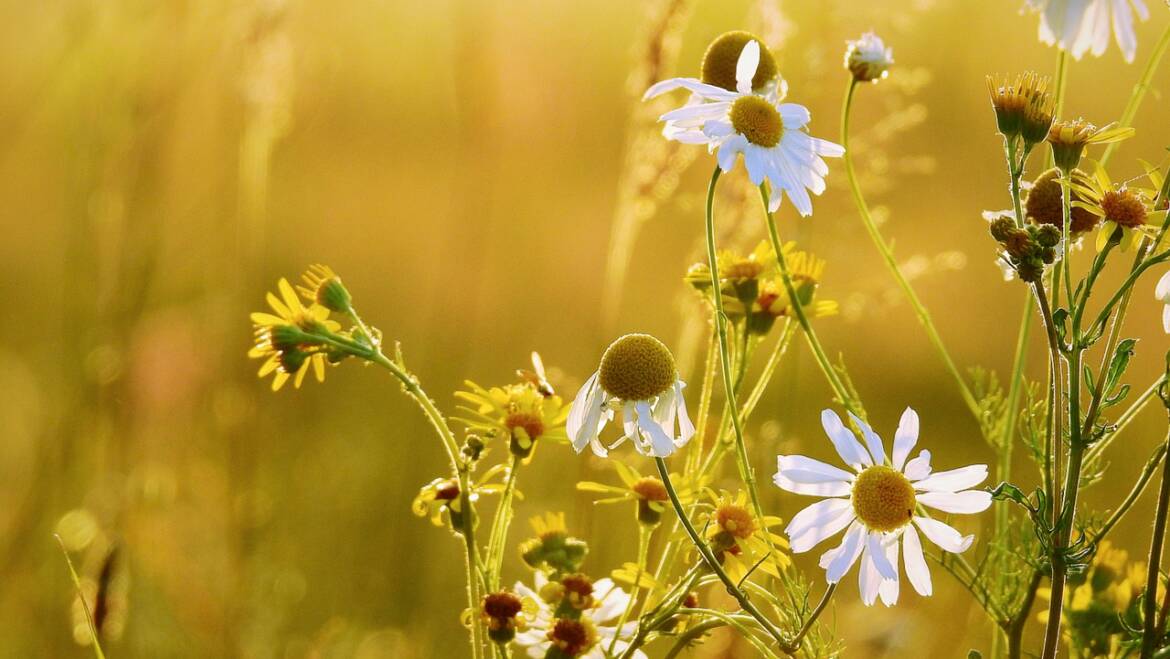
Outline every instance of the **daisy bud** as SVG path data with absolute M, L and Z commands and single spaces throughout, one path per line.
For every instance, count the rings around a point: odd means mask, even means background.
M 851 72 L 855 81 L 862 82 L 875 82 L 888 76 L 888 70 L 894 63 L 892 49 L 885 47 L 884 43 L 881 38 L 871 31 L 862 35 L 860 39 L 848 41 L 844 61 L 845 68 Z
M 1011 232 L 1016 228 L 1014 221 L 1007 217 L 1000 217 L 991 222 L 989 229 L 992 236 L 997 242 L 1002 242 L 1006 241 Z
M 1046 248 L 1051 248 L 1056 246 L 1061 241 L 1061 231 L 1055 225 L 1045 224 L 1039 227 L 1035 232 L 1035 238 L 1038 244 Z
M 750 41 L 755 40 L 760 46 L 760 60 L 752 81 L 753 90 L 761 90 L 778 77 L 778 67 L 769 49 L 757 36 L 745 31 L 731 31 L 718 36 L 708 47 L 703 57 L 701 68 L 701 81 L 733 92 L 736 91 L 736 71 L 739 58 L 744 46 Z
M 1044 270 L 1044 262 L 1036 258 L 1028 258 L 1019 262 L 1016 267 L 1016 271 L 1022 281 L 1030 283 L 1035 283 L 1041 280 Z
M 570 536 L 562 529 L 556 529 L 541 533 L 539 537 L 526 540 L 520 547 L 521 557 L 528 566 L 534 569 L 550 569 L 556 572 L 571 573 L 578 570 L 588 551 L 588 547 L 585 541 Z
M 524 620 L 518 617 L 524 607 L 523 601 L 515 594 L 505 591 L 487 594 L 483 599 L 481 609 L 481 614 L 487 628 L 489 638 L 496 643 L 503 644 L 509 643 L 515 636 L 517 629 L 524 626 Z
M 591 621 L 583 617 L 579 619 L 560 618 L 556 620 L 547 635 L 553 643 L 545 657 L 565 657 L 569 658 L 582 656 L 597 644 L 598 638 L 598 633 Z
M 1107 190 L 1101 197 L 1101 207 L 1105 214 L 1105 219 L 1125 228 L 1136 228 L 1145 224 L 1147 213 L 1146 205 L 1140 196 L 1127 188 L 1122 188 L 1118 190 Z
M 567 613 L 573 610 L 580 611 L 593 607 L 594 602 L 593 594 L 594 588 L 592 579 L 583 574 L 571 574 L 561 579 L 562 593 L 561 606 Z
M 347 312 L 351 310 L 352 297 L 339 278 L 333 270 L 327 266 L 319 264 L 314 264 L 301 276 L 305 286 L 298 286 L 298 291 L 307 299 L 335 312 Z
M 998 81 L 990 75 L 987 80 L 991 100 L 996 117 L 998 131 L 1006 138 L 1010 139 L 1022 136 L 1028 145 L 1037 143 L 1045 138 L 1053 119 L 1052 115 L 1054 100 L 1048 89 L 1049 79 L 1028 71 L 1011 82 L 1006 77 Z
M 1033 243 L 1031 235 L 1028 231 L 1021 229 L 1012 229 L 1009 233 L 1007 237 L 1002 243 L 1006 252 L 1012 257 L 1017 260 L 1022 259 L 1031 254 L 1033 247 Z
M 1051 147 L 1055 164 L 1064 172 L 1070 172 L 1077 167 L 1086 146 L 1090 144 L 1102 144 L 1119 141 L 1131 137 L 1134 133 L 1133 128 L 1122 128 L 1113 123 L 1100 128 L 1082 118 L 1054 122 L 1049 131 L 1047 139 Z

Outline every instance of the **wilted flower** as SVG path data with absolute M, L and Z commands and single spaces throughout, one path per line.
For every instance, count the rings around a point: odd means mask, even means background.
M 576 451 L 580 452 L 588 446 L 599 456 L 604 457 L 609 453 L 599 438 L 600 432 L 613 417 L 616 409 L 622 410 L 624 435 L 610 449 L 629 439 L 642 454 L 658 457 L 666 457 L 690 440 L 695 430 L 688 416 L 682 390 L 685 384 L 678 376 L 673 356 L 667 347 L 655 337 L 645 334 L 628 334 L 614 341 L 604 353 L 598 370 L 586 381 L 577 394 L 567 420 L 567 431 Z
M 340 358 L 330 353 L 320 334 L 337 332 L 341 327 L 338 323 L 329 319 L 330 309 L 318 304 L 303 305 L 291 285 L 283 278 L 277 283 L 282 297 L 267 293 L 267 302 L 276 315 L 265 312 L 253 312 L 250 317 L 255 328 L 255 344 L 248 354 L 250 358 L 265 359 L 258 373 L 261 378 L 273 373 L 272 390 L 279 390 L 290 378 L 294 378 L 294 386 L 299 388 L 311 366 L 318 381 L 324 381 L 326 364 Z
M 990 75 L 986 78 L 999 132 L 1006 138 L 1022 137 L 1027 148 L 1044 140 L 1047 136 L 1053 121 L 1054 98 L 1048 90 L 1049 79 L 1031 72 L 1017 76 L 1013 82 L 1005 77 L 999 81 Z
M 899 590 L 898 553 L 902 545 L 907 576 L 917 592 L 928 597 L 932 592 L 932 583 L 919 540 L 918 529 L 945 552 L 962 553 L 974 542 L 974 535 L 964 536 L 947 524 L 915 512 L 919 504 L 948 513 L 980 513 L 992 504 L 989 492 L 971 489 L 987 478 L 987 465 L 977 465 L 931 474 L 930 453 L 924 450 L 914 459 L 907 461 L 919 435 L 919 415 L 908 407 L 901 418 L 889 460 L 880 437 L 861 419 L 849 415 L 864 435 L 865 447 L 832 410 L 822 412 L 822 425 L 842 460 L 853 471 L 846 471 L 806 456 L 779 456 L 775 483 L 784 490 L 798 494 L 827 497 L 796 514 L 786 528 L 793 553 L 804 552 L 848 527 L 841 545 L 824 553 L 820 560 L 829 583 L 838 583 L 860 556 L 859 583 L 863 603 L 869 606 L 880 596 L 888 607 L 897 601 Z
M 1134 27 L 1134 13 L 1143 21 L 1148 20 L 1149 14 L 1143 0 L 1027 0 L 1028 7 L 1040 13 L 1039 36 L 1041 41 L 1067 51 L 1079 60 L 1087 51 L 1098 57 L 1103 54 L 1108 44 L 1111 29 L 1126 62 L 1133 62 L 1137 45 Z
M 789 196 L 802 216 L 809 216 L 813 210 L 809 190 L 818 195 L 825 189 L 824 177 L 829 171 L 822 157 L 840 157 L 845 153 L 842 146 L 809 135 L 803 130 L 812 117 L 805 106 L 781 102 L 774 89 L 761 96 L 754 93 L 753 82 L 761 61 L 760 42 L 748 40 L 737 60 L 734 90 L 682 79 L 666 80 L 647 89 L 644 100 L 678 88 L 686 88 L 692 92 L 692 101 L 685 106 L 662 115 L 659 119 L 667 123 L 663 132 L 667 138 L 690 144 L 706 144 L 711 151 L 717 151 L 718 166 L 724 171 L 731 170 L 741 152 L 750 180 L 757 186 L 768 180 L 772 188 L 769 210 L 774 212 L 779 208 L 784 194 Z
M 862 35 L 859 39 L 847 41 L 847 48 L 844 59 L 844 67 L 850 71 L 856 81 L 863 82 L 875 82 L 888 76 L 888 69 L 894 64 L 892 49 L 886 47 L 882 39 L 871 31 Z
M 557 574 L 577 572 L 588 551 L 587 542 L 569 535 L 565 524 L 564 513 L 545 513 L 545 515 L 531 518 L 530 523 L 537 536 L 523 542 L 520 546 L 521 557 L 528 566 L 537 570 L 548 570 Z

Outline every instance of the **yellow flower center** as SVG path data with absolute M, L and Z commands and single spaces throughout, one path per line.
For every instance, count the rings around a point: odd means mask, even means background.
M 769 82 L 777 77 L 777 68 L 775 60 L 767 47 L 759 38 L 748 32 L 742 31 L 734 31 L 725 33 L 714 40 L 708 47 L 704 55 L 701 67 L 701 80 L 705 83 L 717 86 L 730 91 L 736 91 L 736 70 L 739 57 L 745 45 L 752 39 L 760 44 L 760 61 L 752 80 L 753 90 L 762 88 Z
M 660 479 L 652 477 L 644 477 L 634 483 L 631 489 L 638 497 L 646 501 L 661 502 L 667 501 L 669 496 L 662 481 Z
M 868 468 L 861 472 L 853 484 L 852 497 L 853 506 L 857 516 L 869 529 L 884 532 L 894 531 L 908 523 L 912 517 L 916 502 L 913 486 L 903 474 L 889 467 L 877 465 Z
M 748 95 L 741 97 L 734 102 L 731 108 L 730 115 L 731 122 L 736 132 L 742 135 L 754 144 L 768 148 L 774 147 L 779 143 L 783 128 L 783 124 L 778 110 L 768 101 L 760 97 Z
M 741 540 L 750 537 L 756 530 L 755 520 L 750 512 L 742 506 L 731 504 L 726 504 L 719 507 L 716 512 L 716 521 L 721 530 Z
M 605 352 L 601 361 L 599 378 L 602 388 L 611 395 L 624 401 L 643 401 L 648 400 L 669 390 L 676 380 L 676 369 L 673 357 L 669 350 L 661 341 L 647 334 L 628 334 L 614 341 Z
M 522 428 L 525 432 L 528 439 L 534 440 L 540 437 L 544 431 L 543 421 L 539 415 L 521 412 L 513 412 L 508 415 L 505 420 L 505 424 L 508 429 L 514 432 L 518 428 Z
M 1101 200 L 1101 207 L 1105 212 L 1105 218 L 1123 227 L 1134 228 L 1144 225 L 1146 217 L 1146 209 L 1140 198 L 1135 193 L 1123 188 L 1117 191 L 1106 191 Z

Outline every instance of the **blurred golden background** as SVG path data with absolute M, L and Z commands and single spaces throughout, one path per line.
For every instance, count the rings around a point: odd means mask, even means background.
M 313 262 L 328 263 L 343 276 L 365 318 L 403 345 L 407 360 L 445 410 L 463 379 L 502 385 L 538 349 L 562 395 L 570 398 L 613 336 L 631 330 L 654 332 L 678 350 L 686 377 L 694 377 L 702 311 L 680 278 L 701 253 L 701 197 L 713 160 L 700 150 L 674 156 L 679 178 L 658 182 L 670 198 L 629 196 L 648 119 L 637 98 L 651 79 L 694 74 L 706 43 L 726 29 L 752 29 L 773 46 L 793 100 L 812 109 L 812 134 L 838 141 L 844 42 L 874 28 L 893 48 L 897 64 L 888 81 L 858 91 L 853 143 L 868 195 L 959 364 L 1008 370 L 1023 296 L 1019 283 L 1003 283 L 980 211 L 1009 205 L 1001 145 L 986 95 L 985 74 L 1053 70 L 1056 52 L 1036 41 L 1036 17 L 1021 14 L 1022 0 L 546 2 L 534 0 L 379 2 L 77 0 L 0 4 L 0 193 L 5 241 L 0 242 L 0 357 L 0 657 L 85 657 L 74 639 L 73 590 L 54 532 L 60 533 L 85 576 L 95 578 L 111 543 L 118 547 L 120 634 L 105 644 L 109 657 L 455 657 L 464 654 L 462 560 L 458 543 L 409 511 L 416 489 L 444 471 L 443 454 L 420 413 L 385 373 L 346 363 L 323 384 L 272 394 L 245 356 L 252 337 L 246 312 L 263 307 L 264 293 Z M 780 232 L 829 260 L 821 296 L 841 302 L 841 315 L 817 321 L 825 345 L 843 355 L 877 430 L 889 438 L 905 405 L 917 408 L 938 469 L 992 459 L 942 366 L 861 228 L 837 161 L 811 220 L 784 206 Z M 905 591 L 897 608 L 862 608 L 850 576 L 827 619 L 854 656 L 957 656 L 989 644 L 990 625 L 950 577 L 933 565 L 936 592 L 930 601 Z M 637 534 L 627 509 L 595 508 L 565 476 L 614 479 L 604 462 L 547 446 L 524 477 L 512 544 L 529 534 L 524 519 L 545 510 L 566 510 L 571 530 L 592 542 L 586 568 L 599 576 L 633 557 Z M 797 342 L 749 428 L 754 464 L 763 480 L 780 451 L 829 456 L 818 418 L 832 400 L 803 343 Z M 1116 49 L 1072 65 L 1066 108 L 1101 124 L 1117 117 L 1168 14 L 1153 2 L 1153 18 L 1140 26 L 1137 64 L 1125 65 Z M 1110 475 L 1086 496 L 1101 511 L 1119 501 L 1165 428 L 1155 402 L 1114 447 Z M 1137 117 L 1138 134 L 1114 158 L 1114 180 L 1139 174 L 1138 157 L 1161 164 L 1168 139 L 1166 66 Z M 1143 338 L 1130 378 L 1139 392 L 1160 372 L 1163 347 L 1152 277 L 1138 288 L 1128 333 Z M 750 249 L 762 235 L 761 219 L 728 196 L 717 211 L 723 245 Z M 1113 539 L 1143 557 L 1152 501 L 1143 500 Z M 615 226 L 632 259 L 619 284 L 609 258 Z M 766 506 L 787 518 L 804 503 L 767 485 Z M 700 656 L 749 656 L 716 635 Z M 1031 486 L 1036 474 L 1017 450 L 1017 481 Z M 506 582 L 528 576 L 513 552 L 505 565 Z M 1042 378 L 1044 357 L 1037 341 L 1029 373 Z M 822 576 L 807 555 L 797 562 L 814 582 Z M 990 511 L 964 530 L 990 525 Z

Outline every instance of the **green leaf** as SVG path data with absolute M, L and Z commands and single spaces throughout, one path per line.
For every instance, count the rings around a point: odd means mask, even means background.
M 1103 392 L 1106 396 L 1111 395 L 1128 366 L 1135 352 L 1136 339 L 1128 338 L 1119 342 L 1110 363 L 1104 382 Z

